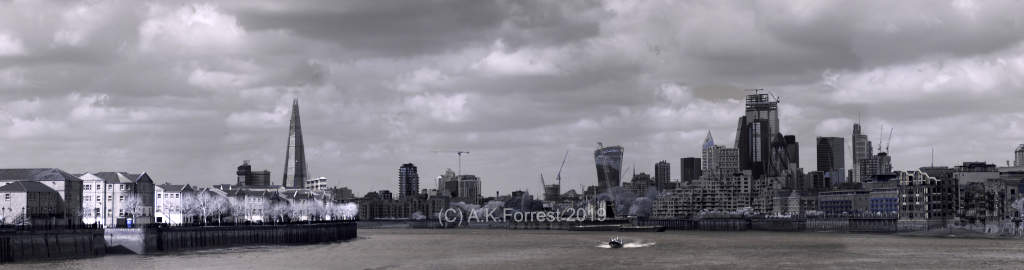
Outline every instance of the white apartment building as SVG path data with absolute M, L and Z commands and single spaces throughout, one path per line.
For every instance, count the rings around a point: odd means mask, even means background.
M 149 224 L 153 222 L 154 203 L 154 183 L 147 173 L 135 174 L 123 172 L 97 172 L 95 173 L 85 173 L 78 176 L 82 181 L 82 221 L 87 224 L 101 224 L 106 227 L 119 226 L 124 226 L 131 220 L 131 224 Z
M 155 222 L 164 224 L 179 225 L 187 222 L 186 218 L 188 217 L 187 208 L 185 203 L 189 196 L 194 196 L 194 188 L 189 185 L 175 185 L 167 183 L 155 186 Z

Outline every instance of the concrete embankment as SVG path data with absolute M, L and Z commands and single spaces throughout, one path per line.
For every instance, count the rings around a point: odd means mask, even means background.
M 105 248 L 102 229 L 55 229 L 53 230 L 16 230 L 0 231 L 0 263 L 20 262 L 27 261 L 84 258 L 101 256 L 105 255 Z
M 892 233 L 900 231 L 896 218 L 857 218 L 796 219 L 782 218 L 715 218 L 667 220 L 645 220 L 637 221 L 638 225 L 651 226 L 664 226 L 671 230 L 695 230 L 718 231 L 742 231 L 746 230 L 808 232 L 857 232 L 880 233 Z
M 108 251 L 112 253 L 123 253 L 146 254 L 151 253 L 251 245 L 277 245 L 310 244 L 332 242 L 354 239 L 357 235 L 356 222 L 338 222 L 336 223 L 301 224 L 269 225 L 182 227 L 119 229 L 108 230 L 104 235 L 107 242 Z

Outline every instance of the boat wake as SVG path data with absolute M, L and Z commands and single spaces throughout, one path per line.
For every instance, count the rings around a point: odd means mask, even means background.
M 622 247 L 623 248 L 640 248 L 653 246 L 657 243 L 655 242 L 648 242 L 641 240 L 637 241 L 624 241 Z M 603 248 L 610 249 L 613 247 L 608 243 L 603 243 L 597 246 L 599 248 Z

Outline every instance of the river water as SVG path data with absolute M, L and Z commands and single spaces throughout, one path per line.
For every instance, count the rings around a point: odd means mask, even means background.
M 619 235 L 628 243 L 624 249 L 608 249 L 605 243 L 613 234 L 605 232 L 595 232 L 479 230 L 383 229 L 360 229 L 358 239 L 349 242 L 317 245 L 232 248 L 159 255 L 114 255 L 98 258 L 54 262 L 0 265 L 3 269 L 259 269 L 520 269 L 839 269 L 1024 269 L 1024 241 L 1014 240 L 937 238 L 866 234 L 672 231 L 661 233 L 624 233 Z

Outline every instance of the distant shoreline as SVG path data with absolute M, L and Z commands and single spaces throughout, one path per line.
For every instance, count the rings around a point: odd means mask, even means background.
M 837 231 L 812 230 L 790 231 L 756 229 L 738 230 L 733 231 L 721 230 L 683 229 L 669 229 L 668 231 L 684 232 L 689 231 L 714 232 L 769 232 L 792 233 L 823 233 L 846 234 L 867 234 L 888 235 L 908 237 L 935 238 L 974 239 L 1021 240 L 1021 238 L 1011 235 L 986 233 L 960 228 L 944 228 L 930 230 L 903 232 L 886 232 L 852 231 L 845 232 Z M 482 223 L 469 226 L 446 228 L 422 226 L 424 221 L 383 220 L 379 221 L 357 221 L 358 229 L 377 230 L 410 229 L 421 230 L 495 230 L 540 231 L 560 231 L 570 233 L 576 233 L 575 231 L 560 229 L 510 229 L 501 224 Z

